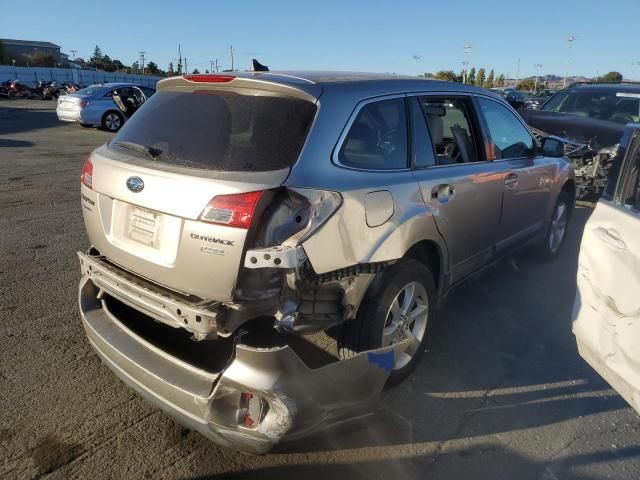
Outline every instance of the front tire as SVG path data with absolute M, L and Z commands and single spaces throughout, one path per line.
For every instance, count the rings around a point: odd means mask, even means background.
M 124 122 L 123 117 L 119 112 L 109 111 L 104 114 L 102 118 L 101 125 L 102 129 L 114 133 L 118 131 L 122 126 Z
M 386 385 L 396 385 L 407 377 L 416 366 L 425 349 L 427 325 L 435 310 L 436 291 L 433 276 L 425 265 L 414 259 L 402 259 L 382 272 L 370 287 L 360 307 L 356 318 L 344 323 L 340 330 L 338 340 L 338 350 L 341 358 L 350 358 L 360 352 L 396 344 L 407 339 L 410 340 L 407 350 L 394 358 L 394 364 Z
M 553 210 L 551 218 L 543 242 L 538 245 L 536 253 L 538 258 L 543 261 L 550 261 L 557 257 L 561 250 L 565 242 L 569 224 L 574 204 L 573 200 L 566 191 L 562 191 L 559 195 Z

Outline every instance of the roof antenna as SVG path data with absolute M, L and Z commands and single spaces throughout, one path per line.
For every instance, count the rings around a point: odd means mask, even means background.
M 256 72 L 268 72 L 269 70 L 268 66 L 262 65 L 256 58 L 252 59 L 252 67 L 251 71 Z

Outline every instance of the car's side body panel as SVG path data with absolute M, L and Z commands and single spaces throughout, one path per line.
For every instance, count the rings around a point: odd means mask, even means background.
M 609 179 L 615 192 L 613 198 L 604 198 L 600 200 L 585 227 L 579 257 L 573 328 L 581 356 L 623 396 L 640 413 L 640 300 L 638 294 L 640 287 L 640 191 L 638 171 L 640 164 L 640 125 L 635 124 L 635 133 L 629 135 L 631 127 L 627 128 L 624 140 L 627 155 L 619 171 Z

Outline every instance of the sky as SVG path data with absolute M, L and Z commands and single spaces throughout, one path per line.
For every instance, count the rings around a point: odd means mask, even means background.
M 274 70 L 308 69 L 389 72 L 412 74 L 451 69 L 459 73 L 466 56 L 472 66 L 522 78 L 536 74 L 535 64 L 541 64 L 540 74 L 564 75 L 569 55 L 569 75 L 595 76 L 613 70 L 619 71 L 627 78 L 640 79 L 640 0 L 578 1 L 533 2 L 452 0 L 338 1 L 216 1 L 168 0 L 112 2 L 86 0 L 64 8 L 51 8 L 51 1 L 31 0 L 21 6 L 20 15 L 0 15 L 0 38 L 49 41 L 61 46 L 64 54 L 77 49 L 77 56 L 88 59 L 97 44 L 104 53 L 129 65 L 139 58 L 139 51 L 146 51 L 146 61 L 155 61 L 163 70 L 177 61 L 179 43 L 191 69 L 210 69 L 210 61 L 217 59 L 222 68 L 230 68 L 230 45 L 234 47 L 235 67 L 247 70 L 253 57 Z M 576 37 L 570 48 L 566 38 L 571 35 Z M 464 54 L 464 45 L 472 44 L 471 52 Z

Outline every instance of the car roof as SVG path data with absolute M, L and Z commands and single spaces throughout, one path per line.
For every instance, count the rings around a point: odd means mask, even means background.
M 627 92 L 636 93 L 640 92 L 640 83 L 617 83 L 614 82 L 610 83 L 575 83 L 568 86 L 567 89 L 584 89 L 604 91 L 609 91 L 614 90 L 618 92 Z
M 352 92 L 354 96 L 373 96 L 397 94 L 415 91 L 435 91 L 450 92 L 461 91 L 471 93 L 482 93 L 495 96 L 495 93 L 482 88 L 456 82 L 441 81 L 414 76 L 408 76 L 384 73 L 321 71 L 271 71 L 267 72 L 222 72 L 218 74 L 208 74 L 214 76 L 233 76 L 247 85 L 255 81 L 298 90 L 317 98 L 323 92 L 340 90 L 344 92 Z M 170 88 L 188 83 L 180 77 L 174 77 L 162 80 L 158 84 L 159 89 Z M 218 88 L 233 87 L 235 82 L 218 84 Z

